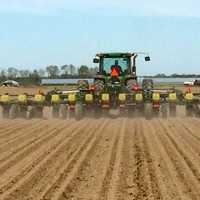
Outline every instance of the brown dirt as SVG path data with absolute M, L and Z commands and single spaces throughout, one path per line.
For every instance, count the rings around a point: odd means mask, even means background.
M 200 199 L 200 137 L 199 133 L 200 125 L 200 120 L 195 118 L 157 119 L 153 119 L 148 121 L 144 119 L 129 119 L 125 118 L 111 119 L 104 119 L 102 118 L 97 120 L 93 119 L 84 119 L 78 122 L 74 120 L 16 120 L 12 121 L 8 120 L 0 120 L 0 199 L 13 200 L 38 199 L 79 200 L 131 200 L 154 199 L 174 200 L 183 199 L 187 200 L 192 199 L 196 200 Z

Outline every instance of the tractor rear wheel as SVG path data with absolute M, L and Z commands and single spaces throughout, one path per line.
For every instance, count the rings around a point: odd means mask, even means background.
M 87 80 L 78 80 L 77 85 L 78 85 L 78 89 L 88 89 L 89 88 L 89 84 Z
M 105 81 L 98 79 L 94 81 L 95 89 L 97 92 L 101 92 L 103 90 L 104 86 L 104 82 Z
M 130 91 L 132 91 L 134 86 L 137 85 L 137 81 L 135 79 L 131 79 L 127 81 L 126 86 L 127 84 L 127 89 Z

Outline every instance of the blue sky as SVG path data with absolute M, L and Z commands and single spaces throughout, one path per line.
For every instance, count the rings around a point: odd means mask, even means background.
M 96 52 L 115 51 L 142 51 L 149 52 L 152 59 L 150 63 L 145 63 L 142 57 L 138 59 L 138 74 L 175 73 L 200 73 L 199 67 L 200 39 L 200 1 L 196 0 L 170 0 L 166 1 L 158 0 L 141 0 L 137 2 L 133 0 L 103 0 L 99 1 L 85 0 L 75 0 L 71 1 L 63 0 L 1 0 L 0 3 L 0 68 L 17 67 L 22 69 L 27 68 L 42 68 L 49 64 L 55 64 L 59 65 L 72 63 L 77 65 L 86 64 L 93 67 L 92 60 Z

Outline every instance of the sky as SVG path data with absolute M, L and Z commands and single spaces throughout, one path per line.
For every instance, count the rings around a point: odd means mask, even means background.
M 160 73 L 196 73 L 200 74 L 199 66 L 200 40 L 200 14 L 199 10 L 200 4 L 200 0 L 142 0 L 138 1 L 132 0 L 103 0 L 99 1 L 89 0 L 6 0 L 0 0 L 0 69 L 11 67 L 34 69 L 44 68 L 50 64 L 62 65 L 71 63 L 77 65 L 85 64 L 90 66 L 94 66 L 92 60 L 96 53 L 101 52 L 116 52 L 123 51 L 128 52 L 141 51 L 148 52 L 151 57 L 151 62 L 145 63 L 143 57 L 139 57 L 137 65 L 138 75 L 150 75 Z

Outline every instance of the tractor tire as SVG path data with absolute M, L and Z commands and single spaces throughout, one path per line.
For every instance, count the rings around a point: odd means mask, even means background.
M 142 89 L 145 90 L 152 90 L 154 88 L 154 84 L 152 79 L 143 79 L 142 84 Z
M 94 81 L 95 90 L 98 92 L 101 92 L 104 88 L 104 82 L 105 81 L 101 80 L 98 79 Z
M 61 104 L 59 109 L 60 111 L 60 115 L 62 119 L 66 119 L 67 117 L 67 105 L 63 104 Z
M 78 103 L 80 102 L 76 103 L 75 108 L 75 113 L 74 111 L 75 117 L 76 120 L 81 120 L 83 117 L 83 107 L 82 103 Z
M 18 117 L 19 111 L 19 106 L 15 104 L 12 104 L 9 111 L 9 118 L 12 119 L 16 119 Z
M 52 117 L 55 118 L 59 118 L 59 105 L 53 105 L 52 108 Z
M 132 91 L 134 85 L 137 85 L 137 81 L 135 79 L 131 79 L 126 82 L 126 83 L 128 91 Z
M 77 85 L 79 90 L 80 89 L 85 90 L 89 89 L 89 82 L 86 80 L 78 80 Z

